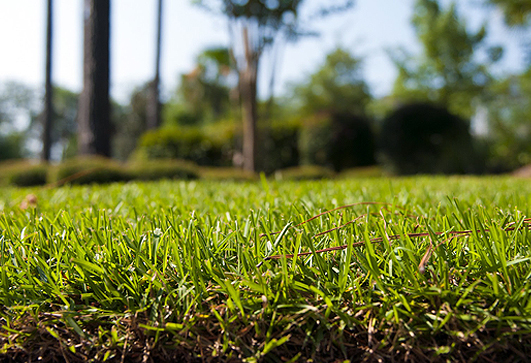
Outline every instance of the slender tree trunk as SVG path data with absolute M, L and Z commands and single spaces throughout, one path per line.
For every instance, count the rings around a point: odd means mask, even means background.
M 161 118 L 160 114 L 161 109 L 160 98 L 160 69 L 161 47 L 161 38 L 162 18 L 162 14 L 163 0 L 158 0 L 157 32 L 156 50 L 155 73 L 155 77 L 151 85 L 151 96 L 149 102 L 148 108 L 148 112 L 147 129 L 154 129 L 159 127 L 161 123 Z
M 84 0 L 84 65 L 83 88 L 79 103 L 78 122 L 78 145 L 80 154 L 95 154 L 109 157 L 111 153 L 111 132 L 109 91 L 110 31 L 110 0 Z
M 243 33 L 243 40 L 245 49 L 246 67 L 240 74 L 242 104 L 243 112 L 243 168 L 246 170 L 255 171 L 256 149 L 256 135 L 257 113 L 257 83 L 258 61 L 258 57 L 252 50 L 249 42 L 248 29 L 244 26 Z
M 47 0 L 47 17 L 46 40 L 46 55 L 45 78 L 45 85 L 44 108 L 42 116 L 43 117 L 42 122 L 43 129 L 42 134 L 42 148 L 41 159 L 44 161 L 49 161 L 51 154 L 51 128 L 52 130 L 54 112 L 53 107 L 52 67 L 52 53 L 53 7 L 53 0 Z

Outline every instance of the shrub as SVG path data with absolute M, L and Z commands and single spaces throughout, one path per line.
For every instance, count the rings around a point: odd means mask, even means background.
M 142 162 L 135 162 L 127 166 L 127 172 L 131 180 L 143 180 L 176 179 L 194 179 L 198 178 L 197 164 L 181 160 L 154 160 L 156 161 Z
M 308 165 L 304 166 L 301 166 L 283 169 L 275 172 L 275 178 L 278 180 L 314 180 L 334 177 L 334 172 L 331 170 L 325 167 L 314 165 Z
M 24 134 L 20 132 L 16 132 L 8 135 L 4 135 L 0 134 L 0 160 L 6 160 L 21 159 L 25 153 L 24 146 Z
M 208 166 L 225 167 L 234 165 L 232 159 L 235 150 L 240 149 L 241 145 L 241 126 L 229 120 L 199 127 L 178 127 L 174 126 L 148 132 L 143 135 L 133 158 L 134 160 L 171 159 L 183 159 L 192 161 L 201 166 Z M 275 122 L 268 125 L 259 125 L 256 142 L 259 152 L 256 162 L 257 168 L 268 173 L 278 169 L 297 165 L 299 160 L 298 146 L 299 124 L 294 122 Z
M 126 181 L 131 178 L 121 165 L 107 158 L 96 156 L 85 156 L 67 160 L 56 167 L 50 178 L 50 182 L 56 183 L 60 185 L 68 183 L 71 184 L 99 184 Z
M 293 120 L 288 120 L 284 122 L 276 121 L 258 128 L 257 139 L 257 144 L 259 152 L 257 156 L 257 166 L 259 170 L 269 173 L 277 170 L 299 165 L 299 153 L 298 142 L 300 131 L 300 123 Z
M 164 158 L 171 159 L 184 159 L 192 161 L 200 165 L 230 165 L 230 151 L 232 143 L 231 136 L 221 135 L 217 138 L 209 135 L 198 127 L 177 127 L 173 126 L 150 131 L 146 132 L 141 138 L 134 158 L 147 160 Z
M 22 187 L 36 186 L 45 185 L 47 181 L 48 169 L 48 165 L 44 164 L 37 164 L 33 165 L 29 165 L 25 168 L 21 168 L 12 172 L 8 179 L 9 184 Z
M 0 184 L 6 185 L 9 184 L 22 187 L 31 186 L 42 185 L 46 184 L 48 169 L 48 165 L 27 160 L 18 160 L 16 161 L 11 161 L 0 163 Z
M 361 166 L 373 165 L 375 161 L 374 155 L 375 151 L 374 135 L 369 122 L 366 118 L 350 114 L 337 114 L 331 116 L 327 114 L 322 114 L 306 120 L 302 129 L 299 142 L 302 165 L 319 165 L 332 167 L 335 171 L 339 171 L 343 169 Z
M 394 172 L 400 174 L 414 174 L 419 173 L 434 174 L 441 173 L 445 174 L 468 173 L 478 170 L 477 162 L 467 122 L 456 116 L 449 113 L 446 109 L 428 104 L 419 103 L 401 107 L 383 121 L 380 138 L 383 163 Z
M 365 117 L 348 114 L 335 114 L 332 119 L 332 127 L 328 149 L 328 158 L 335 171 L 339 171 L 348 168 L 366 166 L 375 164 L 375 142 L 373 133 L 369 121 Z
M 299 138 L 299 143 L 300 161 L 302 165 L 328 165 L 328 159 L 327 149 L 331 134 L 331 120 L 329 116 L 320 114 L 321 115 L 315 115 L 304 119 Z

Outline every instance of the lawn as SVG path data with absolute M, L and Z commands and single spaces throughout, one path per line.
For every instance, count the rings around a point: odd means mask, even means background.
M 17 361 L 204 362 L 215 361 L 246 362 L 307 361 L 321 362 L 410 360 L 415 361 L 526 361 L 531 354 L 531 232 L 531 184 L 528 180 L 503 177 L 475 178 L 416 177 L 395 179 L 378 178 L 301 182 L 277 182 L 263 179 L 257 182 L 169 181 L 98 186 L 27 189 L 3 188 L 0 194 L 0 362 Z

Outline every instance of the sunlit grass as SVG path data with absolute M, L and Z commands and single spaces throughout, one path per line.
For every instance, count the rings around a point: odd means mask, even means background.
M 62 357 L 102 360 L 149 356 L 164 359 L 200 360 L 215 356 L 223 360 L 274 361 L 282 359 L 321 360 L 408 358 L 412 360 L 486 357 L 492 359 L 525 356 L 530 350 L 531 323 L 530 262 L 531 235 L 527 228 L 531 187 L 527 181 L 505 178 L 422 178 L 371 179 L 310 182 L 209 182 L 205 181 L 136 183 L 50 189 L 5 189 L 0 192 L 0 331 L 4 354 L 24 351 L 35 359 L 46 351 Z M 318 216 L 322 212 L 351 204 L 355 205 Z M 28 203 L 28 193 L 36 196 Z M 337 247 L 336 251 L 317 251 Z

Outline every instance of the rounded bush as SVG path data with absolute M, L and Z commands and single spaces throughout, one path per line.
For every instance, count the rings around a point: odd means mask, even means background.
M 195 127 L 167 127 L 156 130 L 146 132 L 140 139 L 139 146 L 135 153 L 137 159 L 183 159 L 192 161 L 199 165 L 230 165 L 230 159 L 229 155 L 232 142 L 231 136 L 221 135 L 216 135 L 220 137 L 212 137 L 208 135 L 199 128 Z
M 45 185 L 47 181 L 48 167 L 46 164 L 39 164 L 37 165 L 31 165 L 26 168 L 22 168 L 12 172 L 8 179 L 10 184 L 17 186 L 24 187 Z
M 280 169 L 297 166 L 299 162 L 299 153 L 298 142 L 300 130 L 300 123 L 293 120 L 285 120 L 285 122 L 275 121 L 259 127 L 257 135 L 257 147 L 259 151 L 257 157 L 257 166 L 259 170 L 269 173 Z
M 51 176 L 50 181 L 59 185 L 66 184 L 104 184 L 108 183 L 128 181 L 131 178 L 121 165 L 107 158 L 95 156 L 85 156 L 67 160 L 57 166 Z
M 375 145 L 373 132 L 369 120 L 364 117 L 351 114 L 336 114 L 334 115 L 322 115 L 306 120 L 302 129 L 299 141 L 299 145 L 301 157 L 301 163 L 305 165 L 318 165 L 332 167 L 335 171 L 339 171 L 348 168 L 372 165 L 375 163 Z
M 5 162 L 0 165 L 0 180 L 1 184 L 7 184 L 24 187 L 43 185 L 47 183 L 47 176 L 49 168 L 47 164 L 25 160 L 13 161 Z
M 383 121 L 380 136 L 380 147 L 382 154 L 382 162 L 393 172 L 399 174 L 459 174 L 472 172 L 476 169 L 473 145 L 467 122 L 457 116 L 451 114 L 444 108 L 424 103 L 405 105 L 395 111 Z
M 336 172 L 348 168 L 367 166 L 375 164 L 375 142 L 373 133 L 369 121 L 365 117 L 349 114 L 337 114 L 332 117 L 333 125 L 328 148 L 329 152 L 329 160 Z

